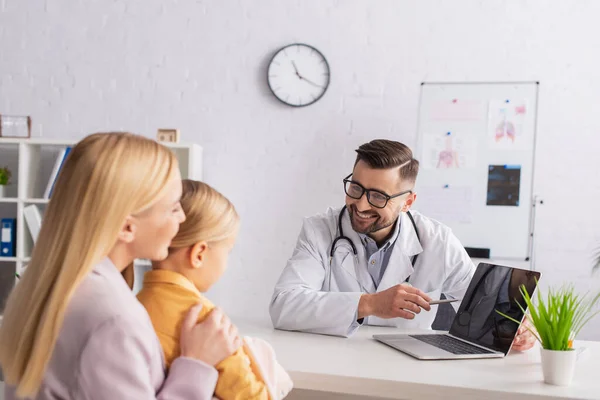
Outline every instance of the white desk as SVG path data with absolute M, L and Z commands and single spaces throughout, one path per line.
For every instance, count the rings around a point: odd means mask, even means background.
M 539 349 L 535 348 L 528 352 L 511 354 L 503 359 L 438 361 L 423 361 L 417 360 L 373 340 L 372 335 L 376 333 L 398 333 L 395 328 L 361 327 L 356 335 L 349 339 L 293 332 L 278 331 L 266 326 L 259 326 L 234 318 L 242 334 L 263 338 L 272 344 L 283 367 L 290 373 L 296 388 L 305 391 L 327 392 L 331 395 L 309 398 L 345 398 L 352 395 L 376 399 L 477 399 L 600 399 L 600 342 L 577 342 L 589 349 L 578 362 L 575 377 L 571 387 L 552 386 L 543 383 Z

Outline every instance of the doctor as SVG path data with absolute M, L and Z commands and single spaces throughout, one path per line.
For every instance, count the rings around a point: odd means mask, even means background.
M 475 267 L 461 244 L 448 227 L 415 211 L 409 211 L 417 196 L 414 190 L 419 164 L 408 147 L 402 143 L 386 140 L 376 140 L 359 146 L 353 172 L 343 180 L 346 197 L 345 206 L 305 219 L 295 250 L 276 285 L 270 306 L 270 315 L 275 328 L 350 337 L 362 324 L 393 326 L 406 329 L 430 329 L 435 316 L 435 309 L 427 303 L 432 299 L 439 299 L 442 293 L 448 298 L 462 298 L 473 275 Z

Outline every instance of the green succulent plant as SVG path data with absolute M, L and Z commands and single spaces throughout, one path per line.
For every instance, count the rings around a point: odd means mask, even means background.
M 6 167 L 0 168 L 0 185 L 7 185 L 11 182 L 10 181 L 12 174 L 9 168 L 5 166 Z
M 595 316 L 600 313 L 596 308 L 600 301 L 600 293 L 590 299 L 587 295 L 580 295 L 576 293 L 574 287 L 570 285 L 557 289 L 549 289 L 546 298 L 542 297 L 541 293 L 538 289 L 536 302 L 534 302 L 524 285 L 521 285 L 520 290 L 528 309 L 528 316 L 535 330 L 527 327 L 540 343 L 544 349 L 549 350 L 563 351 L 572 349 L 573 341 L 577 336 L 582 328 Z M 520 322 L 498 311 L 500 315 L 519 324 Z M 524 307 L 518 303 L 521 310 L 525 313 Z

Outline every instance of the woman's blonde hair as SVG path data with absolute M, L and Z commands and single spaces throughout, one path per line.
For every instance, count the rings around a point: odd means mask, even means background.
M 118 234 L 128 215 L 137 214 L 149 208 L 164 194 L 168 181 L 174 177 L 178 165 L 174 154 L 165 147 L 152 140 L 129 133 L 98 133 L 86 137 L 72 149 L 59 175 L 28 267 L 8 299 L 0 332 L 0 364 L 8 384 L 17 386 L 17 397 L 34 397 L 38 391 L 58 337 L 70 299 L 78 286 L 97 263 L 107 256 L 117 242 Z
M 201 241 L 212 242 L 218 242 L 230 237 L 235 233 L 239 223 L 239 217 L 232 203 L 223 195 L 205 183 L 191 180 L 183 180 L 181 203 L 182 208 L 186 216 L 186 220 L 180 225 L 180 229 L 171 243 L 171 250 L 190 247 Z

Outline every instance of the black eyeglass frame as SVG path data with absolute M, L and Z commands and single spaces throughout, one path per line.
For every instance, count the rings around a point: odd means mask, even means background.
M 391 195 L 375 189 L 367 189 L 359 183 L 348 179 L 354 174 L 350 173 L 347 177 L 343 179 L 344 189 L 347 196 L 353 199 L 358 200 L 366 193 L 369 204 L 376 208 L 382 209 L 386 207 L 390 199 L 392 199 L 404 195 L 408 193 L 413 194 L 413 189 L 401 192 L 397 194 Z M 379 206 L 372 203 L 370 197 L 371 192 L 374 192 L 383 196 L 386 198 L 385 204 L 383 206 Z M 347 190 L 347 184 L 353 184 L 358 186 L 363 190 L 359 197 L 355 197 L 349 194 Z

